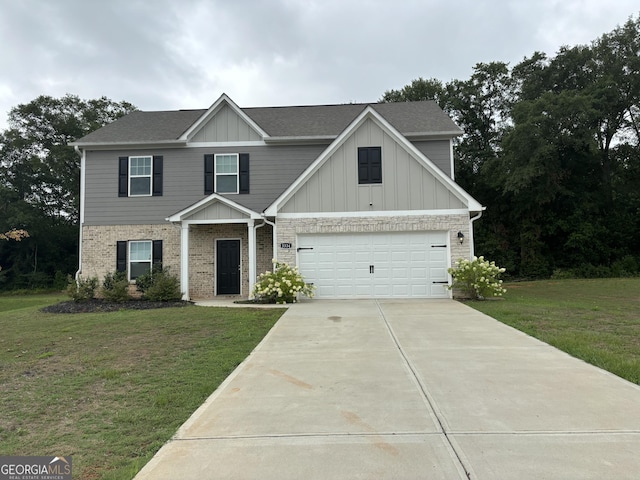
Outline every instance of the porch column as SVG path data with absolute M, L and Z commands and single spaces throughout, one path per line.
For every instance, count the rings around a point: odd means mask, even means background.
M 182 295 L 183 300 L 190 300 L 189 289 L 189 222 L 183 221 L 181 225 L 181 239 L 180 262 L 180 287 L 183 297 Z
M 253 299 L 253 289 L 255 284 L 257 267 L 256 266 L 257 259 L 256 246 L 256 231 L 254 227 L 255 222 L 252 218 L 247 221 L 248 227 L 248 250 L 249 264 L 248 268 L 249 282 L 249 288 L 248 297 Z

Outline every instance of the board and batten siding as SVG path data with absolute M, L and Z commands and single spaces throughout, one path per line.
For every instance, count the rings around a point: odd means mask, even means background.
M 168 149 L 140 149 L 105 151 L 86 151 L 84 225 L 117 225 L 160 224 L 166 222 L 166 218 L 190 206 L 204 198 L 204 155 L 220 153 L 250 153 L 250 194 L 225 194 L 224 196 L 250 209 L 260 213 L 269 205 L 317 158 L 328 145 L 303 145 L 299 146 L 268 146 L 203 148 L 199 147 Z M 163 155 L 163 195 L 151 197 L 118 197 L 118 157 L 133 155 Z
M 241 141 L 259 141 L 263 138 L 252 128 L 232 109 L 225 104 L 191 139 L 192 142 L 218 142 Z
M 203 221 L 225 219 L 225 220 L 234 219 L 248 219 L 247 215 L 226 205 L 216 202 L 188 216 L 187 220 L 196 221 Z
M 464 203 L 450 191 L 448 187 L 426 169 L 398 143 L 371 120 L 367 120 L 325 162 L 298 190 L 279 210 L 284 213 L 393 211 L 404 210 L 432 210 L 465 208 Z M 357 167 L 357 147 L 371 147 L 382 146 L 382 184 L 359 185 Z M 447 152 L 449 152 L 449 144 L 446 140 Z

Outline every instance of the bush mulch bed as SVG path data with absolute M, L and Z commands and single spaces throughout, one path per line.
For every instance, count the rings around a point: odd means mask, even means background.
M 81 302 L 76 302 L 71 300 L 62 302 L 42 308 L 41 311 L 49 313 L 62 313 L 66 314 L 75 313 L 108 312 L 123 310 L 138 310 L 188 306 L 194 303 L 186 301 L 160 302 L 156 302 L 143 300 L 131 300 L 124 302 L 114 302 L 101 299 L 92 299 L 92 300 Z

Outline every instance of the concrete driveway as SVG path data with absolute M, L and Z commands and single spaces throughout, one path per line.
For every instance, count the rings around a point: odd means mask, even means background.
M 257 348 L 179 430 L 137 476 L 135 480 L 216 479 L 303 480 L 328 479 L 559 479 L 637 479 L 640 475 L 640 387 L 576 359 L 457 302 L 445 300 L 373 300 L 339 301 L 314 300 L 292 306 Z

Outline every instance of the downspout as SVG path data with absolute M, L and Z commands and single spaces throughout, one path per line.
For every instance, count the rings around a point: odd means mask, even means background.
M 470 239 L 470 246 L 471 244 L 470 252 L 470 256 L 472 259 L 475 255 L 475 248 L 474 235 L 473 222 L 474 222 L 480 218 L 481 218 L 482 214 L 485 207 L 483 207 L 483 210 L 480 211 L 477 216 L 470 218 L 469 225 L 469 230 L 471 238 Z
M 255 281 L 257 280 L 257 246 L 255 254 L 256 252 L 255 258 L 254 258 L 249 261 L 253 261 L 256 267 L 256 278 L 254 278 L 254 283 L 250 285 L 250 291 L 248 297 L 249 299 L 253 299 L 253 290 L 252 286 L 255 285 Z M 265 227 L 263 226 L 267 223 L 263 217 L 263 222 L 262 224 L 256 225 L 253 227 L 255 232 L 256 244 L 257 242 L 257 232 L 258 228 Z
M 81 156 L 80 189 L 80 200 L 79 205 L 80 209 L 79 214 L 79 245 L 78 268 L 75 274 L 76 283 L 78 282 L 82 271 L 82 252 L 83 234 L 84 212 L 85 179 L 86 158 L 86 154 L 83 149 L 82 153 L 77 145 L 73 147 L 77 154 Z
M 266 223 L 272 226 L 272 238 L 273 254 L 272 259 L 277 259 L 277 234 L 276 230 L 277 228 L 275 223 L 268 220 L 267 219 L 264 213 L 262 213 L 262 217 L 265 223 Z

